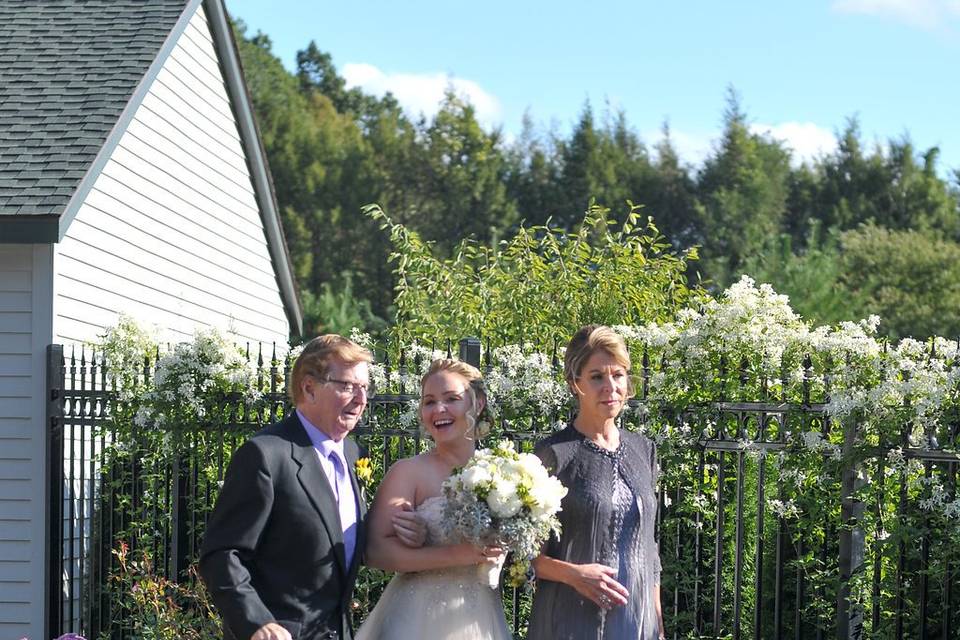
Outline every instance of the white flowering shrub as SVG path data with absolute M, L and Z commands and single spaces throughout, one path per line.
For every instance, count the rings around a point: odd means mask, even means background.
M 109 327 L 93 347 L 102 357 L 102 363 L 109 375 L 112 389 L 121 403 L 127 403 L 137 400 L 146 388 L 145 370 L 149 369 L 156 356 L 158 345 L 157 337 L 151 329 L 140 325 L 131 317 L 121 313 L 116 325 Z
M 488 394 L 495 415 L 501 415 L 505 418 L 556 416 L 570 403 L 570 395 L 558 372 L 547 355 L 534 350 L 528 345 L 507 345 L 493 349 L 492 367 L 485 376 Z
M 238 345 L 214 328 L 196 332 L 193 341 L 177 344 L 157 361 L 151 386 L 142 396 L 142 404 L 134 420 L 136 425 L 142 428 L 174 428 L 185 425 L 214 426 L 224 415 L 220 410 L 232 393 L 245 408 L 252 408 L 263 395 L 262 383 L 258 384 L 258 373 L 256 367 Z
M 160 350 L 153 335 L 130 319 L 122 316 L 117 325 L 109 329 L 97 346 L 114 392 L 102 431 L 104 446 L 98 451 L 101 474 L 111 479 L 111 488 L 122 496 L 111 509 L 124 514 L 119 520 L 124 526 L 114 531 L 117 540 L 160 540 L 171 523 L 171 512 L 166 503 L 176 479 L 170 475 L 173 462 L 178 460 L 180 479 L 188 475 L 194 487 L 187 498 L 189 509 L 198 513 L 210 507 L 206 500 L 217 483 L 236 440 L 229 427 L 236 422 L 256 425 L 270 421 L 270 415 L 262 410 L 264 393 L 279 381 L 257 370 L 256 365 L 231 338 L 213 329 L 196 332 L 192 340 Z M 273 362 L 278 373 L 283 364 Z
M 785 297 L 745 276 L 713 301 L 680 312 L 673 323 L 615 327 L 632 348 L 635 372 L 646 373 L 646 398 L 633 420 L 660 445 L 661 482 L 671 503 L 660 540 L 670 540 L 689 526 L 706 532 L 722 514 L 729 530 L 739 518 L 750 527 L 763 517 L 767 532 L 783 524 L 790 533 L 791 568 L 801 572 L 807 582 L 807 621 L 830 620 L 838 589 L 838 564 L 835 544 L 840 531 L 841 479 L 844 469 L 855 469 L 860 480 L 854 496 L 867 505 L 857 523 L 868 539 L 865 570 L 853 580 L 853 595 L 864 603 L 872 597 L 873 568 L 878 566 L 881 594 L 893 590 L 901 545 L 906 551 L 906 567 L 917 562 L 918 540 L 924 534 L 933 546 L 927 571 L 930 576 L 943 576 L 951 549 L 960 545 L 960 505 L 944 464 L 921 461 L 918 457 L 934 447 L 947 454 L 957 455 L 956 425 L 960 417 L 957 342 L 937 337 L 923 344 L 909 338 L 890 345 L 877 338 L 878 317 L 815 328 L 794 313 Z M 760 415 L 719 409 L 716 401 L 785 404 L 785 412 Z M 752 559 L 758 553 L 774 564 L 769 534 L 764 549 L 758 550 L 755 537 L 746 535 L 741 556 Z M 693 443 L 721 437 L 737 444 L 726 453 L 705 452 Z M 889 627 L 893 599 L 880 599 L 882 628 Z M 915 593 L 905 595 L 907 615 L 920 615 Z M 689 547 L 677 550 L 684 572 L 693 560 Z M 734 544 L 723 544 L 723 563 L 732 566 Z M 724 593 L 733 592 L 732 573 L 722 575 Z M 750 611 L 755 593 L 747 592 L 741 605 Z M 855 429 L 855 440 L 844 445 L 844 429 Z M 738 491 L 742 493 L 741 512 L 736 509 Z M 870 637 L 886 637 L 880 627 Z

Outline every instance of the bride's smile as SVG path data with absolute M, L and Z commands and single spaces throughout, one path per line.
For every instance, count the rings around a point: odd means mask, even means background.
M 438 444 L 464 438 L 472 427 L 468 415 L 472 408 L 472 399 L 467 390 L 468 382 L 460 375 L 446 371 L 441 371 L 428 378 L 424 385 L 421 401 L 421 420 L 427 432 Z

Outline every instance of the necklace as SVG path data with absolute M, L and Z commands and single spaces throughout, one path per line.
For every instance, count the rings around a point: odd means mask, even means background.
M 620 433 L 618 428 L 614 425 L 606 428 L 602 427 L 597 430 L 583 428 L 575 422 L 573 426 L 586 439 L 599 448 L 608 451 L 617 451 L 620 441 Z

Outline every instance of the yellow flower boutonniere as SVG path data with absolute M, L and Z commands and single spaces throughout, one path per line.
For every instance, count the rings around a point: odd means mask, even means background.
M 366 457 L 362 457 L 357 460 L 355 464 L 355 472 L 357 477 L 361 484 L 367 485 L 372 481 L 373 471 L 370 459 Z
M 360 498 L 364 503 L 368 503 L 366 488 L 372 482 L 373 470 L 369 457 L 362 457 L 357 460 L 355 464 L 355 472 L 360 488 Z

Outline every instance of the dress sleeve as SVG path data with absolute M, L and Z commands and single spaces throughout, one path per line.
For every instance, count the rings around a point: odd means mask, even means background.
M 550 446 L 542 446 L 535 449 L 534 453 L 538 456 L 546 469 L 550 475 L 556 475 L 558 470 L 557 458 L 555 450 Z

